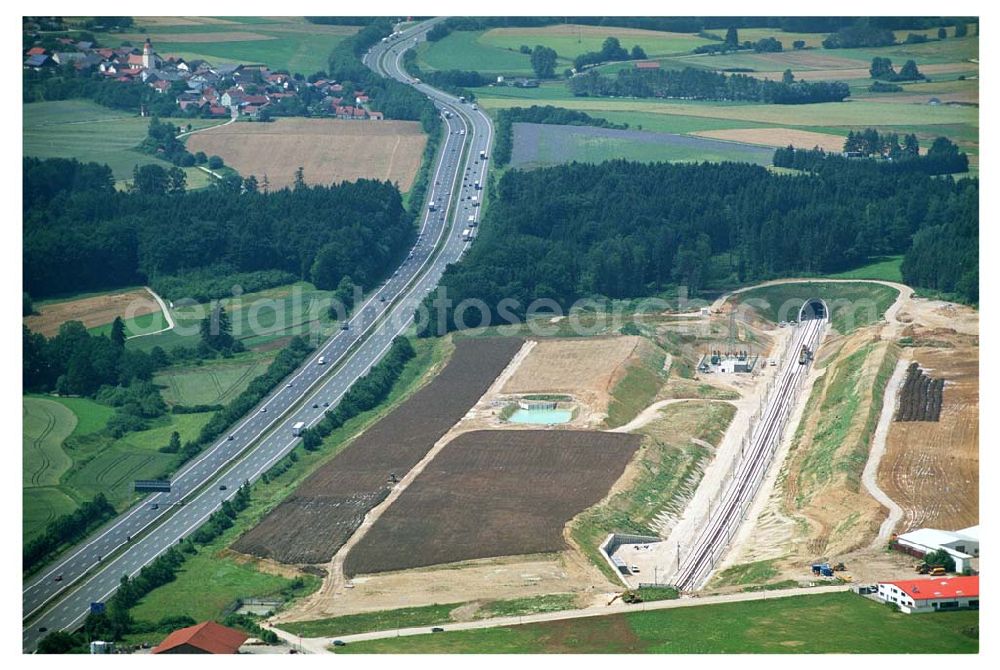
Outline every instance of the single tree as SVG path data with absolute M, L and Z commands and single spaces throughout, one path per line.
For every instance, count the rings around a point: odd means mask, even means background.
M 294 174 L 294 189 L 298 190 L 305 187 L 306 185 L 304 178 L 304 169 L 301 165 L 296 170 Z
M 536 76 L 541 79 L 546 79 L 554 77 L 557 54 L 555 50 L 538 44 L 531 53 L 531 64 Z
M 732 26 L 727 29 L 725 40 L 726 47 L 733 48 L 737 48 L 739 44 L 738 32 L 736 26 Z
M 955 33 L 954 35 L 956 38 L 965 37 L 968 35 L 968 24 L 964 23 L 958 23 L 955 27 Z
M 647 55 L 643 48 L 639 45 L 634 45 L 632 49 L 630 54 L 632 60 L 643 60 L 647 58 Z
M 782 78 L 782 82 L 787 85 L 794 83 L 795 79 L 794 80 L 794 75 L 791 69 L 786 69 L 783 74 Z
M 940 27 L 937 32 L 937 36 L 939 40 L 943 40 L 947 38 L 947 32 L 945 28 L 944 27 Z
M 126 339 L 125 329 L 125 325 L 123 320 L 120 316 L 116 316 L 111 326 L 110 339 L 113 344 L 120 348 L 124 347 Z

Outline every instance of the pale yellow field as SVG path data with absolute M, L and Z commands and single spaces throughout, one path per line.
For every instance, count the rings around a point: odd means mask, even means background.
M 254 175 L 260 183 L 266 174 L 272 190 L 292 185 L 297 168 L 302 166 L 306 183 L 327 185 L 343 181 L 370 178 L 395 182 L 403 192 L 409 190 L 419 167 L 427 139 L 418 122 L 400 121 L 360 121 L 329 119 L 282 118 L 270 123 L 238 123 L 191 135 L 186 146 L 192 152 L 203 151 L 209 155 L 220 155 L 226 164 L 245 176 Z
M 843 149 L 844 138 L 838 135 L 788 128 L 752 128 L 750 129 L 727 129 L 700 131 L 691 134 L 705 137 L 775 147 L 784 147 L 791 145 L 800 148 L 813 148 L 818 147 L 828 152 L 839 152 Z

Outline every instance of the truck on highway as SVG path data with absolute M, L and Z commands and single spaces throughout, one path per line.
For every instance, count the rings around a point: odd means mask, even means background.
M 467 101 L 466 100 L 465 96 L 459 96 L 459 98 L 458 98 L 460 103 L 463 104 Z
M 472 203 L 473 207 L 478 207 L 480 203 L 479 200 L 478 196 L 472 196 Z
M 428 207 L 429 211 L 432 212 L 436 211 L 436 205 L 434 201 L 430 201 Z
M 463 231 L 462 236 L 462 240 L 466 242 L 472 241 L 474 237 L 474 228 L 468 228 Z
M 468 226 L 471 228 L 476 226 L 476 220 L 474 215 L 469 215 L 468 220 Z
M 485 150 L 481 150 L 479 153 L 480 158 L 484 160 L 488 159 L 487 158 L 487 154 Z
M 297 437 L 301 436 L 302 432 L 305 427 L 305 423 L 301 421 L 294 423 L 292 428 L 293 436 Z
M 480 181 L 479 182 L 478 180 L 474 182 L 474 186 L 475 190 L 480 190 L 482 189 Z
M 326 361 L 326 359 L 324 356 L 320 356 L 317 363 L 319 365 L 325 365 Z

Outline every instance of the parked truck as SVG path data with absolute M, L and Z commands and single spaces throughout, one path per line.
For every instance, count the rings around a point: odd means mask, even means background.
M 478 180 L 474 182 L 474 189 L 477 190 L 481 190 L 481 184 Z
M 305 427 L 305 423 L 300 421 L 295 423 L 292 428 L 293 432 L 293 436 L 297 437 L 301 436 L 302 432 Z

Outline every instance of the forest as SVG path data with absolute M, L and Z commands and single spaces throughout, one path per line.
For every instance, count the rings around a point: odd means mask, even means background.
M 414 235 L 410 214 L 403 208 L 401 197 L 394 184 L 366 179 L 329 186 L 305 186 L 262 193 L 221 186 L 192 192 L 116 191 L 108 168 L 72 160 L 24 158 L 23 205 L 24 234 L 23 251 L 25 289 L 33 299 L 153 282 L 165 288 L 190 287 L 193 270 L 224 267 L 235 273 L 282 271 L 274 276 L 283 281 L 290 276 L 315 282 L 320 289 L 335 289 L 344 275 L 368 288 L 392 270 Z M 226 284 L 217 276 L 211 280 L 217 286 Z M 173 276 L 185 281 L 168 281 Z
M 777 175 L 760 166 L 739 163 L 659 164 L 612 161 L 601 164 L 574 164 L 505 174 L 483 222 L 479 238 L 460 264 L 449 266 L 441 283 L 453 305 L 467 298 L 480 298 L 491 306 L 493 323 L 499 319 L 498 303 L 505 297 L 518 302 L 509 312 L 522 319 L 527 305 L 536 298 L 552 298 L 564 308 L 582 297 L 631 298 L 657 295 L 678 286 L 687 286 L 692 297 L 707 287 L 710 278 L 719 286 L 788 276 L 829 274 L 856 267 L 875 255 L 905 253 L 904 276 L 917 285 L 960 294 L 961 299 L 976 301 L 978 253 L 978 180 L 939 178 L 887 169 L 877 162 L 840 160 L 806 175 Z M 454 329 L 453 312 L 447 312 L 447 324 L 437 324 L 433 316 L 423 335 Z M 476 310 L 465 312 L 466 325 L 475 326 Z M 933 268 L 947 262 L 953 266 L 937 275 Z M 942 260 L 929 266 L 927 257 L 939 254 Z M 943 231 L 954 237 L 941 239 Z
M 918 155 L 919 143 L 915 135 L 905 135 L 901 146 L 897 133 L 881 134 L 870 127 L 864 131 L 850 132 L 844 146 L 844 151 L 878 162 L 879 169 L 885 173 L 902 174 L 948 175 L 967 172 L 969 167 L 968 156 L 946 137 L 937 137 L 925 155 Z M 851 165 L 858 165 L 858 159 L 844 157 L 837 154 L 829 154 L 820 149 L 801 150 L 791 146 L 775 150 L 773 162 L 775 166 L 813 172 L 823 170 L 852 170 Z
M 718 72 L 687 67 L 680 70 L 661 70 L 643 71 L 632 69 L 621 69 L 615 77 L 603 76 L 593 70 L 569 80 L 569 87 L 574 96 L 603 96 L 649 98 L 689 98 L 711 100 L 746 101 L 779 104 L 799 104 L 842 101 L 850 95 L 848 84 L 841 82 L 812 82 L 796 81 L 789 70 L 782 81 L 762 80 L 743 74 L 726 75 Z

